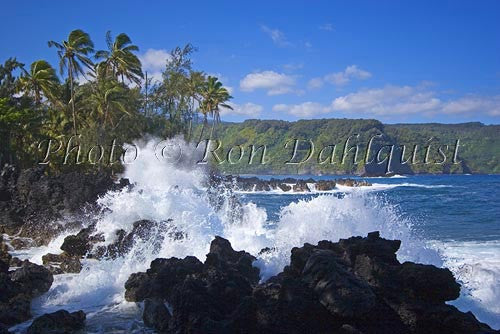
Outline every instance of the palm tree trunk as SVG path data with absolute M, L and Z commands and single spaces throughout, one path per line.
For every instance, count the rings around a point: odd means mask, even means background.
M 106 122 L 108 117 L 108 109 L 106 106 L 105 111 L 103 119 L 102 129 L 105 130 L 106 126 Z
M 69 62 L 68 71 L 70 83 L 71 101 L 72 110 L 73 122 L 74 133 L 75 137 L 77 135 L 76 118 L 75 108 L 74 101 L 74 95 L 73 78 L 73 74 L 71 62 Z
M 215 127 L 215 122 L 216 124 L 215 119 L 215 118 L 214 116 L 213 123 L 211 129 L 210 135 L 209 139 L 212 140 Z
M 192 129 L 192 120 L 190 117 L 189 122 L 188 132 L 187 141 L 190 142 Z
M 37 107 L 41 104 L 41 94 L 39 89 L 36 85 L 34 88 L 35 94 L 35 103 Z
M 207 118 L 205 114 L 204 119 L 200 135 L 198 140 L 198 144 L 200 142 L 203 136 L 204 130 L 207 123 Z

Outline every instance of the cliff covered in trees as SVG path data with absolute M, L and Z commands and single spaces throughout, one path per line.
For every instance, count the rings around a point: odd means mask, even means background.
M 223 161 L 217 165 L 226 173 L 260 173 L 283 174 L 308 173 L 335 174 L 374 174 L 378 175 L 388 173 L 404 174 L 419 173 L 500 173 L 500 126 L 477 123 L 449 124 L 383 124 L 376 120 L 332 119 L 317 119 L 292 122 L 271 120 L 250 120 L 240 123 L 223 123 L 216 134 L 220 141 L 220 148 L 217 152 Z M 392 159 L 388 167 L 388 157 L 392 147 Z M 264 145 L 266 149 L 265 160 L 261 161 Z M 254 156 L 250 164 L 249 161 L 252 145 Z M 239 162 L 241 147 L 244 154 Z M 227 153 L 232 149 L 230 160 Z

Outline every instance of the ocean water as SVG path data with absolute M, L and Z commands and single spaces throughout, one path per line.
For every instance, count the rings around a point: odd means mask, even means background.
M 124 284 L 131 273 L 146 270 L 152 260 L 158 257 L 182 257 L 193 254 L 203 261 L 214 236 L 219 235 L 229 239 L 235 249 L 248 251 L 256 256 L 263 247 L 272 247 L 276 251 L 259 257 L 255 263 L 261 270 L 262 281 L 282 270 L 289 261 L 290 249 L 305 242 L 314 243 L 324 239 L 333 241 L 378 230 L 383 237 L 402 239 L 402 246 L 398 253 L 400 261 L 407 260 L 449 267 L 463 285 L 461 297 L 451 303 L 464 311 L 471 311 L 481 320 L 498 329 L 500 323 L 500 176 L 476 175 L 448 176 L 416 176 L 368 179 L 374 186 L 357 188 L 339 187 L 332 191 L 323 193 L 292 194 L 279 192 L 261 193 L 235 193 L 241 204 L 236 208 L 228 201 L 217 211 L 211 206 L 204 184 L 208 173 L 192 164 L 176 165 L 161 163 L 155 159 L 153 142 L 140 143 L 142 158 L 127 167 L 123 175 L 136 185 L 132 188 L 108 193 L 98 200 L 103 212 L 97 216 L 97 231 L 105 237 L 104 245 L 113 242 L 116 229 L 132 230 L 133 222 L 142 219 L 173 222 L 162 224 L 147 240 L 137 239 L 131 252 L 123 257 L 106 261 L 86 260 L 81 274 L 56 275 L 51 291 L 33 301 L 33 314 L 38 315 L 63 308 L 72 311 L 81 309 L 87 313 L 87 333 L 147 333 L 141 321 L 141 305 L 124 301 Z M 22 251 L 15 255 L 40 263 L 42 255 L 51 252 L 57 254 L 66 234 L 53 239 L 48 246 Z M 187 237 L 181 240 L 170 239 L 171 232 L 183 231 Z M 220 188 L 221 196 L 229 198 L 233 189 Z M 28 326 L 28 322 L 11 329 L 21 332 Z M 182 141 L 178 140 L 175 144 L 188 149 Z M 329 179 L 322 176 L 315 179 Z
M 406 176 L 367 178 L 343 176 L 372 182 L 373 187 L 351 188 L 343 188 L 327 193 L 299 194 L 265 193 L 242 193 L 243 200 L 265 209 L 270 222 L 279 222 L 283 217 L 283 208 L 295 207 L 321 201 L 322 197 L 335 197 L 342 198 L 348 206 L 357 198 L 365 198 L 365 202 L 359 203 L 347 214 L 353 225 L 357 223 L 357 219 L 367 214 L 373 219 L 396 219 L 400 222 L 391 222 L 388 227 L 403 222 L 402 236 L 403 244 L 398 256 L 399 260 L 408 260 L 444 266 L 450 269 L 463 286 L 461 298 L 451 303 L 463 311 L 472 311 L 480 319 L 496 329 L 500 329 L 500 175 L 417 175 Z M 308 212 L 304 207 L 303 218 L 311 228 L 315 228 L 315 222 L 321 219 L 334 220 L 329 209 L 325 207 L 319 212 Z M 404 241 L 409 235 L 410 243 L 418 241 L 425 244 L 425 248 L 433 250 L 434 254 L 425 252 L 421 255 L 415 251 L 418 247 L 406 251 Z M 333 176 L 295 175 L 278 176 L 274 175 L 259 175 L 261 179 L 292 177 L 306 179 L 329 179 Z M 378 216 L 371 216 L 373 207 L 382 212 L 388 210 Z M 382 230 L 382 235 L 389 237 L 395 233 Z M 331 211 L 342 211 L 336 208 Z

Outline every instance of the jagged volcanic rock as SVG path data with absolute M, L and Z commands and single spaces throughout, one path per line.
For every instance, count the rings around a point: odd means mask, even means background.
M 22 267 L 10 273 L 0 273 L 0 325 L 13 325 L 28 320 L 31 316 L 30 307 L 31 303 L 31 299 L 48 291 L 53 281 L 53 277 L 49 270 L 42 266 L 31 263 L 28 261 L 23 261 Z
M 401 241 L 381 239 L 377 231 L 365 237 L 354 237 L 337 242 L 321 241 L 316 246 L 308 244 L 292 249 L 290 264 L 279 274 L 259 284 L 259 270 L 251 265 L 256 258 L 243 251 L 234 251 L 228 240 L 218 237 L 212 242 L 205 264 L 193 257 L 154 260 L 146 272 L 132 274 L 126 283 L 126 299 L 130 301 L 147 301 L 147 311 L 144 316 L 148 325 L 162 332 L 173 333 L 399 333 L 495 333 L 486 325 L 481 323 L 470 313 L 463 313 L 444 302 L 458 298 L 460 287 L 449 270 L 410 262 L 400 263 L 395 255 Z M 173 308 L 171 314 L 165 306 L 165 301 Z
M 362 180 L 348 179 L 324 180 L 315 180 L 311 178 L 305 180 L 292 178 L 278 179 L 272 178 L 269 180 L 260 179 L 256 177 L 234 177 L 228 176 L 224 178 L 219 178 L 218 182 L 233 182 L 239 190 L 246 191 L 271 191 L 280 189 L 285 192 L 291 191 L 296 192 L 310 192 L 311 190 L 308 184 L 314 184 L 316 191 L 329 191 L 335 189 L 337 184 L 350 187 L 371 186 L 371 183 Z
M 170 313 L 162 300 L 154 298 L 155 299 L 147 298 L 144 303 L 143 320 L 145 325 L 152 328 L 156 329 L 159 333 L 167 332 L 169 323 L 171 317 Z
M 119 189 L 129 184 L 127 179 L 121 179 L 117 185 L 108 174 L 101 172 L 90 174 L 75 172 L 64 173 L 57 175 L 47 175 L 43 167 L 30 168 L 20 171 L 12 166 L 5 166 L 0 172 L 0 233 L 6 233 L 10 235 L 17 234 L 21 237 L 28 237 L 33 239 L 37 245 L 46 244 L 66 227 L 54 222 L 61 217 L 80 214 L 85 207 L 92 207 L 98 196 L 103 194 L 110 190 Z
M 83 329 L 85 325 L 86 314 L 82 311 L 78 311 L 71 313 L 65 310 L 61 310 L 47 314 L 37 317 L 29 327 L 26 334 L 47 334 L 45 333 L 58 334 L 75 333 Z
M 48 269 L 43 266 L 38 265 L 28 262 L 24 262 L 21 268 L 17 269 L 13 272 L 10 275 L 12 281 L 19 284 L 25 294 L 30 295 L 34 297 L 41 295 L 49 290 L 53 282 L 53 276 Z
M 49 253 L 43 256 L 42 257 L 42 261 L 45 267 L 49 268 L 53 274 L 59 273 L 78 273 L 81 271 L 82 265 L 79 257 L 71 256 L 64 252 L 60 254 L 53 254 Z

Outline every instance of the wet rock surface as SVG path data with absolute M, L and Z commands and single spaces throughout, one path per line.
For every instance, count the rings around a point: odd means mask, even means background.
M 255 257 L 243 251 L 234 251 L 227 240 L 217 237 L 213 241 L 204 263 L 193 257 L 154 260 L 147 272 L 133 273 L 125 284 L 127 301 L 145 302 L 144 317 L 145 324 L 163 333 L 385 333 L 495 333 L 486 325 L 481 323 L 470 313 L 463 313 L 445 302 L 459 297 L 460 287 L 449 270 L 410 262 L 400 263 L 395 256 L 401 241 L 381 239 L 375 231 L 366 237 L 354 237 L 336 242 L 322 241 L 315 245 L 308 244 L 292 249 L 290 264 L 279 274 L 264 282 L 259 282 L 259 270 L 252 265 Z M 171 313 L 165 304 L 171 305 Z
M 79 257 L 71 256 L 64 252 L 60 254 L 53 254 L 49 253 L 43 256 L 42 255 L 42 259 L 44 266 L 48 268 L 53 274 L 66 273 L 78 273 L 81 271 L 82 265 Z
M 63 251 L 70 256 L 75 257 L 85 257 L 92 248 L 95 243 L 103 240 L 103 239 L 92 235 L 95 231 L 95 224 L 90 226 L 82 229 L 75 235 L 70 235 L 65 238 L 63 243 L 60 248 Z
M 4 243 L 2 234 L 1 236 L 0 234 L 0 273 L 4 272 L 4 273 L 8 272 L 11 260 L 12 260 L 12 256 L 9 254 L 8 250 L 9 250 L 8 246 Z
M 22 292 L 33 297 L 36 297 L 48 291 L 53 283 L 53 276 L 48 269 L 43 266 L 38 265 L 28 262 L 24 262 L 20 268 L 10 273 L 10 277 L 12 281 L 20 285 Z
M 170 313 L 162 300 L 158 299 L 147 298 L 144 303 L 143 320 L 145 325 L 156 330 L 161 333 L 167 331 L 169 323 L 171 317 Z
M 158 237 L 157 232 L 161 230 L 163 232 L 167 231 L 166 235 L 170 238 L 177 240 L 184 237 L 183 233 L 178 230 L 172 223 L 172 219 L 158 222 L 149 220 L 138 220 L 132 224 L 132 229 L 129 233 L 122 229 L 115 231 L 115 241 L 105 246 L 98 245 L 105 240 L 102 234 L 96 233 L 94 224 L 82 229 L 77 233 L 66 237 L 60 249 L 62 250 L 65 257 L 56 259 L 54 254 L 47 254 L 46 262 L 58 262 L 62 265 L 69 264 L 69 259 L 76 263 L 75 259 L 88 258 L 100 259 L 105 258 L 115 258 L 127 254 L 132 248 L 135 242 L 151 242 L 151 246 L 156 249 L 160 248 L 163 239 Z
M 0 273 L 0 325 L 10 326 L 27 320 L 31 318 L 30 308 L 32 299 L 48 291 L 52 285 L 53 277 L 49 270 L 42 266 L 31 263 L 28 261 L 24 261 L 19 269 L 11 272 L 6 272 Z
M 67 227 L 56 223 L 57 219 L 82 213 L 85 208 L 91 208 L 97 197 L 113 189 L 119 189 L 129 184 L 124 178 L 119 183 L 115 183 L 110 175 L 101 172 L 90 174 L 75 172 L 64 173 L 57 175 L 47 175 L 43 167 L 38 167 L 27 169 L 21 171 L 12 166 L 6 165 L 0 171 L 0 232 L 21 237 L 17 242 L 17 247 L 22 248 L 26 246 L 23 238 L 31 238 L 38 245 L 45 244 L 55 236 Z
M 7 327 L 1 324 L 0 325 L 0 334 L 9 334 L 9 332 Z
M 26 334 L 56 334 L 75 333 L 79 332 L 84 328 L 86 316 L 83 311 L 79 311 L 71 313 L 65 310 L 60 310 L 55 312 L 43 315 L 35 319 L 29 327 Z
M 303 179 L 288 178 L 280 179 L 271 178 L 270 180 L 266 180 L 255 177 L 238 177 L 226 176 L 225 181 L 231 180 L 235 183 L 237 188 L 242 191 L 271 191 L 280 190 L 284 192 L 310 192 L 314 190 L 317 191 L 330 191 L 336 188 L 337 185 L 353 187 L 367 186 L 371 186 L 371 183 L 362 180 L 348 179 L 325 180 Z

